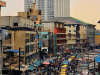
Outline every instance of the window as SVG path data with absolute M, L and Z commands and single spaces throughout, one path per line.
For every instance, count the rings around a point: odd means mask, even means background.
M 71 27 L 71 25 L 68 26 Z
M 43 35 L 43 38 L 47 38 L 47 35 Z
M 76 30 L 73 31 L 76 32 Z
M 71 32 L 71 30 L 68 31 Z
M 18 23 L 13 23 L 13 26 L 18 26 Z
M 69 38 L 71 38 L 71 35 L 69 35 Z
M 75 25 L 72 26 L 75 27 Z
M 41 10 L 39 10 L 39 15 L 41 15 Z
M 36 18 L 36 16 L 33 17 Z
M 36 22 L 33 23 L 36 24 Z

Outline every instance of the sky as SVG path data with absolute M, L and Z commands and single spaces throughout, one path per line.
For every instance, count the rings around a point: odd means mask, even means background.
M 96 25 L 96 29 L 100 29 L 100 24 L 96 23 L 100 20 L 100 8 L 99 10 L 100 6 L 100 0 L 70 0 L 70 17 L 73 17 L 81 20 L 91 24 L 95 24 Z M 24 0 L 1 0 L 6 2 L 6 7 L 2 7 L 1 14 L 3 16 L 17 16 L 17 12 L 25 11 L 24 10 Z

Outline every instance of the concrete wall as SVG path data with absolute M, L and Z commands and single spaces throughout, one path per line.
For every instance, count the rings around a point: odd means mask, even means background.
M 31 27 L 35 24 L 34 23 L 33 21 L 22 17 L 14 16 L 2 16 L 1 19 L 1 25 L 2 27 L 7 26 L 15 27 L 13 25 L 13 23 L 18 23 L 18 26 L 21 27 L 26 27 L 33 28 Z
M 71 27 L 68 26 L 64 26 L 64 28 L 66 28 L 66 39 L 67 39 L 67 42 L 66 43 L 68 47 L 70 47 L 73 48 L 73 45 L 76 44 L 76 27 L 77 25 L 75 25 L 73 26 L 72 24 Z M 68 34 L 71 33 L 71 38 L 70 39 Z M 71 30 L 71 32 L 68 31 Z M 75 33 L 74 30 L 75 30 Z M 75 27 L 74 26 L 75 26 Z M 70 46 L 69 46 L 70 45 Z
M 51 33 L 52 31 L 54 34 L 54 23 L 42 23 L 44 26 L 44 30 L 48 31 L 49 29 Z
M 96 35 L 95 33 L 95 43 L 96 45 L 100 44 L 100 35 Z
M 21 17 L 27 18 L 28 15 L 27 12 L 18 12 L 18 14 L 17 12 L 18 16 L 23 16 Z
M 86 28 L 86 37 L 89 38 L 89 43 L 91 44 L 95 44 L 95 26 L 93 25 L 87 25 Z
M 80 34 L 80 39 L 86 39 L 86 26 L 84 25 L 80 25 L 80 32 L 79 30 Z
M 20 50 L 25 50 L 24 46 L 25 48 L 25 31 L 15 31 L 15 40 L 14 38 L 15 42 L 14 40 L 14 46 L 16 50 L 19 50 L 19 47 L 24 48 Z

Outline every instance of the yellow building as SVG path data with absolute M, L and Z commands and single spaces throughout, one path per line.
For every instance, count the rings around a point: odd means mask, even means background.
M 25 18 L 28 18 L 34 21 L 34 24 L 40 24 L 40 23 L 42 19 L 41 10 L 36 9 L 36 3 L 33 3 L 33 8 L 29 8 L 29 11 L 27 12 L 18 12 L 18 16 L 21 16 Z
M 66 37 L 67 41 L 66 44 L 68 48 L 75 48 L 76 46 L 76 44 L 77 42 L 84 43 L 86 38 L 86 26 L 82 24 L 75 22 L 74 22 L 70 20 L 59 20 L 59 21 L 64 23 L 64 28 L 66 28 Z
M 100 44 L 100 33 L 95 33 L 95 44 L 98 45 Z

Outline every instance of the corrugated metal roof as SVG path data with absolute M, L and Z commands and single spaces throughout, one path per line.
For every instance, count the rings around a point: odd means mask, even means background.
M 59 20 L 56 22 L 63 22 L 65 24 L 79 24 L 81 23 L 77 23 L 70 20 Z
M 80 20 L 72 17 L 54 17 L 53 21 L 54 20 L 68 20 L 78 23 L 86 25 L 92 25 L 94 24 L 90 24 L 86 22 Z

